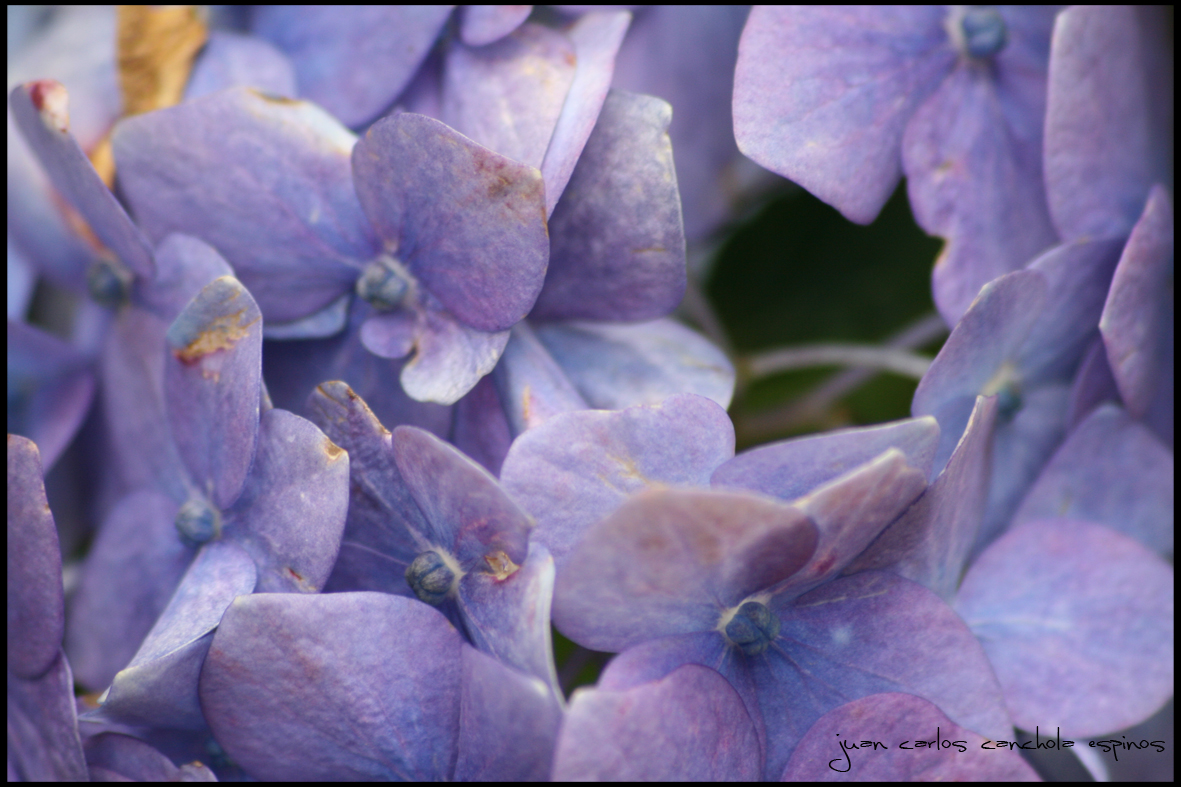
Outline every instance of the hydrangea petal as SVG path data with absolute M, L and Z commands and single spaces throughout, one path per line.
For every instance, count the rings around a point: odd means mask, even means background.
M 418 507 L 395 462 L 391 436 L 361 398 L 343 382 L 333 381 L 321 384 L 308 401 L 317 422 L 332 441 L 348 452 L 351 489 L 347 523 L 332 583 L 346 582 L 344 586 L 334 585 L 337 590 L 369 589 L 409 594 L 404 578 L 405 569 L 418 553 L 429 546 L 422 536 L 429 531 L 429 524 Z
M 687 237 L 699 241 L 730 219 L 746 169 L 760 176 L 767 174 L 739 153 L 731 120 L 735 69 L 739 42 L 750 8 L 734 5 L 665 6 L 655 5 L 635 9 L 636 17 L 617 56 L 613 84 L 620 89 L 657 96 L 669 102 L 676 110 L 668 132 L 676 154 L 675 163 Z
M 575 76 L 576 60 L 573 43 L 560 32 L 535 24 L 525 24 L 495 43 L 477 48 L 454 44 L 447 52 L 443 86 L 443 118 L 448 125 L 478 143 L 506 157 L 535 168 L 540 168 L 560 113 Z
M 323 110 L 309 103 L 265 96 L 250 88 L 238 87 L 162 110 L 125 119 L 118 124 L 112 138 L 121 187 L 135 215 L 148 236 L 158 241 L 173 231 L 196 236 L 216 247 L 258 300 L 269 321 L 285 322 L 301 319 L 331 303 L 352 286 L 362 262 L 374 255 L 375 241 L 356 196 L 348 160 L 356 138 Z
M 610 12 L 591 12 L 583 14 L 565 33 L 573 44 L 576 57 L 576 69 L 560 114 L 557 119 L 540 167 L 545 182 L 547 215 L 551 215 L 566 186 L 596 122 L 609 90 L 614 72 L 614 60 L 629 26 L 631 15 L 626 11 Z
M 449 440 L 464 453 L 479 463 L 494 475 L 499 476 L 503 461 L 512 443 L 513 435 L 493 379 L 489 376 L 484 378 L 466 395 L 456 405 L 452 428 Z
M 713 486 L 747 489 L 787 500 L 798 498 L 877 457 L 889 448 L 897 448 L 905 455 L 910 465 L 928 474 L 940 432 L 938 423 L 931 416 L 902 420 L 885 425 L 836 430 L 819 435 L 781 441 L 746 451 L 720 465 L 710 479 Z
M 1133 228 L 1115 272 L 1100 323 L 1112 370 L 1124 402 L 1135 417 L 1143 417 L 1151 410 L 1154 397 L 1168 399 L 1167 411 L 1172 411 L 1174 353 L 1173 346 L 1173 305 L 1172 286 L 1174 251 L 1173 209 L 1168 192 L 1158 185 L 1153 188 L 1139 220 Z M 1168 433 L 1171 438 L 1172 420 L 1170 415 Z
M 759 779 L 759 744 L 754 724 L 737 694 L 717 672 L 692 663 L 678 668 L 658 681 L 622 691 L 583 688 L 574 695 L 558 742 L 553 775 L 554 780 L 683 781 L 742 781 Z
M 165 357 L 167 353 L 165 335 L 168 325 L 146 309 L 121 309 L 108 333 L 101 360 L 102 402 L 111 451 L 110 459 L 125 490 L 130 491 L 150 485 L 182 502 L 187 494 L 188 474 L 172 436 L 165 405 L 163 388 Z
M 585 411 L 563 414 L 517 437 L 500 471 L 503 488 L 538 520 L 533 538 L 547 545 L 560 569 L 585 530 L 619 507 L 630 495 L 647 488 L 663 486 L 706 486 L 715 468 L 734 454 L 734 429 L 724 410 L 708 399 L 687 393 L 669 398 L 662 405 L 636 407 L 617 412 Z
M 416 353 L 402 368 L 400 379 L 403 388 L 408 396 L 419 401 L 443 404 L 453 404 L 472 389 L 479 380 L 494 369 L 508 342 L 511 333 L 507 330 L 489 333 L 471 328 L 447 313 L 430 304 L 419 315 L 419 323 L 415 343 Z
M 660 99 L 613 90 L 607 96 L 598 120 L 550 222 L 551 249 L 549 270 L 532 316 L 538 319 L 590 319 L 614 321 L 634 321 L 666 316 L 682 299 L 686 285 L 684 232 L 671 147 L 666 130 L 672 117 L 669 105 Z
M 58 190 L 86 219 L 93 232 L 137 275 L 151 277 L 154 271 L 150 245 L 140 230 L 130 219 L 118 200 L 102 180 L 69 131 L 68 96 L 65 86 L 53 80 L 41 80 L 18 86 L 11 91 L 9 103 L 17 123 Z
M 923 587 L 889 573 L 869 571 L 833 581 L 776 609 L 783 623 L 780 638 L 775 642 L 776 656 L 747 661 L 759 688 L 761 706 L 768 730 L 767 775 L 781 773 L 798 742 L 817 719 L 850 700 L 885 691 L 900 691 L 922 697 L 935 704 L 956 723 L 995 740 L 1012 735 L 1000 688 L 980 644 L 952 609 Z
M 1083 358 L 1072 384 L 1067 422 L 1068 431 L 1076 428 L 1094 408 L 1105 402 L 1117 403 L 1121 401 L 1119 390 L 1107 359 L 1107 352 L 1101 337 L 1094 339 Z
M 1057 16 L 1052 40 L 1045 136 L 1045 171 L 1050 210 L 1060 235 L 1064 238 L 1125 236 L 1136 221 L 1152 184 L 1172 180 L 1172 63 L 1163 31 L 1167 26 L 1162 9 L 1082 6 L 1068 9 Z
M 9 319 L 21 319 L 27 314 L 32 298 L 36 274 L 32 266 L 24 254 L 14 245 L 10 232 L 6 241 L 7 278 L 7 315 Z
M 209 496 L 219 508 L 226 508 L 238 497 L 254 454 L 258 428 L 261 382 L 262 316 L 252 296 L 239 281 L 227 275 L 205 286 L 170 326 L 166 335 L 169 353 L 166 358 L 164 380 L 169 420 L 178 449 L 201 492 Z
M 66 643 L 78 683 L 92 690 L 102 690 L 108 686 L 119 671 L 128 665 L 165 607 L 193 559 L 196 550 L 183 543 L 174 523 L 179 503 L 156 491 L 144 489 L 132 493 L 119 501 L 103 521 L 80 575 L 77 592 L 72 598 L 66 634 Z
M 544 187 L 538 170 L 508 159 L 477 144 L 435 119 L 405 112 L 385 118 L 372 126 L 352 152 L 357 194 L 367 216 L 389 248 L 452 314 L 465 325 L 486 332 L 503 331 L 522 319 L 534 303 L 543 281 L 549 252 L 544 207 Z
M 1093 338 L 1112 276 L 1119 258 L 1120 242 L 1116 240 L 1084 240 L 1056 246 L 1030 263 L 1028 269 L 1040 272 L 1047 281 L 1047 299 L 1017 359 L 1024 385 L 1030 387 L 1047 380 L 1055 381 L 1064 379 L 1073 373 L 1087 346 Z
M 1083 737 L 1121 729 L 1144 720 L 1163 704 L 1173 691 L 1173 573 L 1169 565 L 1135 541 L 1103 526 L 1078 520 L 1055 519 L 1033 521 L 1017 527 L 998 539 L 973 565 L 965 577 L 955 607 L 982 642 L 1005 691 L 1005 699 L 1018 727 L 1061 727 L 1062 736 Z
M 1047 286 L 1043 275 L 1033 271 L 1017 271 L 998 278 L 984 286 L 968 311 L 954 329 L 916 390 L 911 412 L 917 415 L 933 414 L 943 403 L 960 396 L 975 396 L 982 393 L 989 382 L 1006 361 L 1015 361 L 1019 351 L 1036 322 L 1045 303 Z M 959 433 L 942 437 L 958 442 Z
M 525 561 L 509 575 L 503 577 L 489 571 L 487 565 L 466 574 L 460 581 L 458 598 L 467 631 L 480 650 L 491 654 L 506 664 L 542 680 L 559 697 L 560 691 L 554 666 L 551 640 L 550 611 L 553 596 L 554 570 L 553 559 L 541 543 L 531 543 Z
M 988 543 L 1011 522 L 1013 515 L 1025 494 L 1065 435 L 1065 419 L 1069 398 L 1069 387 L 1064 384 L 1043 386 L 1024 395 L 1022 407 L 1010 421 L 998 423 L 994 440 L 989 493 L 977 546 Z
M 94 376 L 88 369 L 88 360 L 77 351 L 57 338 L 25 323 L 9 320 L 7 328 L 8 390 L 8 428 L 10 432 L 25 435 L 39 446 L 41 458 L 46 467 L 52 467 L 61 454 L 69 445 L 90 408 L 95 388 Z
M 362 324 L 360 331 L 360 339 L 365 348 L 378 357 L 389 359 L 401 358 L 409 354 L 414 348 L 416 322 L 413 315 L 404 310 L 400 310 L 390 313 L 381 313 L 373 315 Z
M 961 64 L 916 112 L 902 139 L 902 157 L 911 205 L 922 229 L 948 240 L 933 272 L 933 294 L 946 323 L 954 326 L 986 282 L 1017 269 L 1059 240 L 1050 219 L 1042 179 L 1042 120 L 1045 112 L 1045 74 L 1048 51 L 1010 63 L 1013 47 L 1007 46 L 986 69 Z M 1035 9 L 1044 21 L 1044 31 L 1009 33 L 1009 38 L 1049 40 L 1049 26 L 1056 8 Z
M 409 82 L 437 38 L 454 6 L 371 6 L 329 7 L 261 6 L 253 18 L 253 32 L 272 42 L 287 54 L 293 62 L 301 95 L 313 100 L 350 127 L 356 127 L 372 120 L 395 100 Z
M 116 65 L 117 14 L 115 8 L 100 6 L 75 6 L 55 10 L 51 24 L 41 27 L 34 37 L 15 47 L 9 70 L 10 86 L 51 74 L 74 93 L 71 120 L 72 131 L 84 149 L 91 149 L 109 129 L 111 123 L 121 110 L 122 100 Z
M 309 398 L 319 384 L 327 380 L 341 380 L 352 386 L 383 423 L 394 425 L 409 423 L 444 436 L 451 429 L 452 408 L 430 402 L 420 402 L 410 398 L 401 387 L 399 377 L 404 364 L 378 357 L 365 348 L 359 336 L 360 328 L 372 314 L 366 303 L 354 302 L 348 312 L 348 328 L 332 337 L 310 341 L 264 341 L 263 365 L 265 378 L 276 406 L 315 419 L 307 405 Z M 264 340 L 268 329 L 264 324 Z
M 978 397 L 967 426 L 945 468 L 917 501 L 846 568 L 846 574 L 871 569 L 887 569 L 928 588 L 948 602 L 953 597 L 969 554 L 975 543 L 983 515 L 988 487 L 992 440 L 997 412 L 997 397 Z
M 597 409 L 618 409 L 645 404 L 655 404 L 677 393 L 692 393 L 709 398 L 727 408 L 734 392 L 735 371 L 724 353 L 701 335 L 672 319 L 663 318 L 651 322 L 631 325 L 574 321 L 542 324 L 535 327 L 535 333 L 561 367 L 565 374 L 591 406 Z
M 322 589 L 336 561 L 349 503 L 349 456 L 308 420 L 283 410 L 270 409 L 260 419 L 257 452 L 240 497 L 226 515 L 226 536 L 249 552 L 259 570 L 257 592 L 315 592 Z
M 87 781 L 87 774 L 77 722 L 72 677 L 67 659 L 59 650 L 56 658 L 40 678 L 33 680 L 9 679 L 7 689 L 8 774 L 10 780 L 45 781 Z
M 988 781 L 1011 782 L 1041 780 L 1033 769 L 1016 751 L 986 751 L 983 747 L 989 739 L 954 723 L 935 705 L 917 696 L 901 693 L 882 693 L 860 698 L 831 711 L 820 718 L 802 738 L 783 772 L 781 781 L 930 781 L 935 782 Z M 963 742 L 967 751 L 954 748 L 918 747 L 918 740 L 926 740 L 933 730 L 942 740 Z M 857 744 L 863 740 L 884 742 L 885 748 L 874 747 L 865 753 L 859 749 L 844 751 L 834 740 Z
M 296 80 L 293 65 L 282 52 L 264 39 L 223 30 L 211 30 L 199 57 L 196 61 L 185 89 L 185 101 L 199 98 L 230 87 L 243 86 L 252 87 L 269 94 L 292 98 L 296 97 Z
M 455 767 L 455 781 L 543 781 L 549 778 L 557 734 L 564 714 L 557 698 L 541 679 L 523 674 L 466 645 L 461 648 L 463 676 L 457 761 Z
M 802 592 L 834 577 L 871 543 L 885 527 L 903 513 L 926 488 L 925 475 L 908 464 L 905 455 L 897 449 L 889 449 L 873 460 L 793 501 L 792 505 L 807 516 L 816 526 L 819 533 L 817 547 L 804 565 L 783 584 L 793 593 Z
M 1097 408 L 1073 430 L 1044 468 L 1014 516 L 1014 525 L 1032 520 L 1059 517 L 1100 523 L 1131 537 L 1162 555 L 1173 550 L 1174 503 L 1174 457 L 1147 428 L 1131 419 L 1124 411 L 1110 403 Z
M 954 65 L 957 57 L 943 26 L 944 8 L 929 6 L 882 6 L 867 8 L 766 6 L 752 9 L 740 42 L 735 77 L 734 104 L 735 134 L 740 150 L 758 163 L 793 180 L 858 223 L 871 223 L 892 193 L 901 173 L 900 146 L 905 128 L 916 108 L 923 103 Z
M 109 6 L 78 6 L 55 9 L 51 23 L 37 31 L 35 37 L 12 50 L 7 69 L 9 89 L 19 83 L 52 75 L 71 92 L 70 131 L 84 151 L 94 148 L 121 111 L 123 101 L 116 70 L 116 8 Z M 7 119 L 8 175 L 8 229 L 10 238 L 54 283 L 80 293 L 85 291 L 85 269 L 92 260 L 93 249 L 79 236 L 64 213 L 48 179 L 9 111 Z
M 424 537 L 430 544 L 447 547 L 468 571 L 496 551 L 504 552 L 517 566 L 524 562 L 532 523 L 529 517 L 501 488 L 498 482 L 483 468 L 451 446 L 428 432 L 413 427 L 401 426 L 393 431 L 394 456 L 402 478 L 424 516 Z
M 460 34 L 464 43 L 470 46 L 484 46 L 500 39 L 517 29 L 528 17 L 533 7 L 529 5 L 468 5 L 463 8 Z
M 178 768 L 168 757 L 142 740 L 120 733 L 106 732 L 88 738 L 84 747 L 87 765 L 92 781 L 195 781 L 216 782 L 216 777 L 210 769 L 200 762 L 192 762 Z
M 250 593 L 255 587 L 256 569 L 250 557 L 237 546 L 226 541 L 215 541 L 204 546 L 185 575 L 175 593 L 129 665 L 117 674 L 99 708 L 91 714 L 92 718 L 177 729 L 202 729 L 205 723 L 198 696 L 198 678 L 215 630 L 225 611 L 237 596 Z
M 230 756 L 255 778 L 271 780 L 334 779 L 449 779 L 460 721 L 461 637 L 439 612 L 415 600 L 379 593 L 342 593 L 325 595 L 257 594 L 238 598 L 227 611 L 215 637 L 201 678 L 201 698 L 210 725 Z
M 651 638 L 714 629 L 724 609 L 742 602 L 747 595 L 782 581 L 804 565 L 816 547 L 816 527 L 797 509 L 755 495 L 693 490 L 642 491 L 612 514 L 589 529 L 560 568 L 555 588 L 554 623 L 568 638 L 594 650 L 617 652 Z
M 513 434 L 518 435 L 562 413 L 587 409 L 589 406 L 527 323 L 521 323 L 514 327 L 504 353 L 493 374 L 500 401 L 505 404 L 504 411 Z
M 233 276 L 233 271 L 227 262 L 212 246 L 193 236 L 174 233 L 165 237 L 156 248 L 156 276 L 150 283 L 138 284 L 135 291 L 139 300 L 155 314 L 168 322 L 173 321 L 190 301 L 208 284 L 221 276 Z
M 9 434 L 7 453 L 7 605 L 8 613 L 7 657 L 8 671 L 23 679 L 36 678 L 48 669 L 60 652 L 65 623 L 60 550 L 56 528 L 45 494 L 40 456 L 36 444 L 26 438 Z

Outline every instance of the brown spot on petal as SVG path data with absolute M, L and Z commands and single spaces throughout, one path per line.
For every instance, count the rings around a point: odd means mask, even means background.
M 484 558 L 496 580 L 504 580 L 516 572 L 519 568 L 504 551 L 498 550 L 487 554 Z
M 245 309 L 234 314 L 223 316 L 214 320 L 211 326 L 201 333 L 184 348 L 173 351 L 174 356 L 183 363 L 190 365 L 217 351 L 230 349 L 248 334 L 250 327 L 254 322 L 244 325 L 239 324 Z
M 299 573 L 290 567 L 286 567 L 285 572 L 288 578 L 294 581 L 301 592 L 312 593 L 318 590 Z
M 344 449 L 338 446 L 327 437 L 325 437 L 323 441 L 322 448 L 328 456 L 330 460 L 334 461 L 344 454 Z
M 505 197 L 512 189 L 512 182 L 506 177 L 502 175 L 496 175 L 494 182 L 489 185 L 488 190 L 488 197 L 492 200 L 499 200 Z

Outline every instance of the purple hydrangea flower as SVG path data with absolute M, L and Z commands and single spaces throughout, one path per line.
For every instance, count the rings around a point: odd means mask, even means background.
M 418 352 L 402 372 L 403 384 L 414 398 L 453 402 L 495 364 L 511 326 L 525 315 L 539 292 L 547 258 L 543 187 L 539 172 L 491 153 L 430 118 L 409 114 L 394 115 L 375 125 L 354 149 L 353 135 L 312 104 L 271 99 L 246 89 L 235 89 L 121 122 L 114 139 L 122 184 L 137 216 L 151 237 L 182 229 L 215 245 L 255 294 L 268 321 L 290 324 L 329 307 L 328 327 L 319 317 L 320 336 L 343 328 L 344 311 L 332 306 L 354 291 L 383 313 L 370 318 L 361 330 L 367 345 L 390 358 Z
M 515 668 L 539 678 L 558 694 L 550 641 L 549 610 L 553 579 L 553 561 L 544 545 L 529 542 L 533 521 L 502 491 L 497 480 L 459 451 L 423 430 L 401 425 L 389 433 L 347 384 L 327 381 L 316 390 L 309 404 L 320 424 L 352 456 L 350 511 L 340 555 L 328 585 L 330 591 L 376 590 L 415 597 L 440 609 L 473 644 Z
M 979 399 L 967 429 L 940 478 L 847 569 L 885 569 L 923 584 L 950 602 L 980 640 L 1001 683 L 1008 708 L 1019 728 L 1060 726 L 1064 736 L 1079 737 L 1111 732 L 1145 720 L 1172 694 L 1172 569 L 1132 537 L 1158 549 L 1172 547 L 1173 457 L 1148 430 L 1108 403 L 1094 410 L 1068 437 L 1029 491 L 1007 530 L 973 558 L 988 482 L 988 443 L 1003 395 Z
M 543 778 L 548 775 L 562 706 L 553 667 L 548 620 L 554 566 L 544 546 L 527 543 L 531 522 L 483 469 L 431 434 L 403 425 L 390 434 L 346 384 L 323 383 L 309 404 L 330 434 L 351 452 L 352 491 L 349 518 L 340 558 L 328 586 L 333 592 L 313 600 L 259 596 L 236 600 L 219 628 L 202 677 L 202 705 L 212 727 L 233 758 L 256 778 L 308 777 L 307 758 L 316 763 L 310 773 L 323 778 Z M 312 636 L 323 645 L 308 646 Z
M 933 274 L 934 298 L 947 323 L 954 326 L 984 283 L 1018 267 L 1057 241 L 1042 184 L 1042 135 L 1050 36 L 1055 7 L 888 6 L 862 7 L 764 6 L 753 9 L 740 43 L 734 94 L 735 133 L 741 150 L 759 163 L 794 180 L 856 222 L 872 222 L 905 172 L 912 206 L 919 225 L 948 242 Z
M 982 649 L 946 604 L 917 585 L 870 571 L 841 579 L 841 572 L 922 493 L 939 434 L 930 418 L 779 443 L 733 457 L 733 430 L 723 411 L 709 400 L 682 394 L 657 407 L 638 407 L 611 413 L 588 411 L 559 415 L 517 439 L 502 468 L 503 484 L 539 519 L 536 537 L 551 548 L 558 566 L 553 619 L 563 633 L 591 649 L 625 652 L 609 665 L 598 686 L 603 691 L 626 691 L 662 678 L 684 663 L 699 664 L 721 673 L 738 694 L 757 731 L 759 766 L 767 775 L 781 772 L 794 745 L 814 720 L 849 698 L 812 685 L 807 675 L 824 674 L 823 684 L 866 694 L 901 684 L 996 736 L 1008 725 L 997 685 L 989 679 Z M 981 670 L 961 684 L 963 695 L 940 694 L 935 676 L 970 663 Z M 682 756 L 702 762 L 690 739 Z M 610 716 L 610 703 L 592 705 Z M 892 676 L 877 684 L 866 675 Z M 562 740 L 559 751 L 579 744 Z
M 151 432 L 172 434 L 158 461 L 162 484 L 139 489 L 120 501 L 103 525 L 88 561 L 71 614 L 70 643 L 87 684 L 99 687 L 112 683 L 96 716 L 181 728 L 199 728 L 204 724 L 196 695 L 196 679 L 213 630 L 233 597 L 248 592 L 314 592 L 322 588 L 335 560 L 347 504 L 347 456 L 310 423 L 287 412 L 264 407 L 261 383 L 261 315 L 241 283 L 226 275 L 205 286 L 168 329 L 163 372 L 166 423 Z

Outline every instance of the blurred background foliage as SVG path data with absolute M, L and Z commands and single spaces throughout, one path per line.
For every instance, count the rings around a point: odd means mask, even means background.
M 930 273 L 943 241 L 926 235 L 913 220 L 903 181 L 874 223 L 867 226 L 855 224 L 801 188 L 792 188 L 775 196 L 748 220 L 735 227 L 718 249 L 704 289 L 737 354 L 821 342 L 849 342 L 879 344 L 935 311 L 930 291 Z M 908 417 L 916 380 L 881 372 L 840 398 L 816 418 L 778 428 L 744 428 L 752 419 L 789 405 L 839 370 L 835 367 L 818 367 L 775 374 L 755 381 L 740 390 L 730 410 L 739 430 L 739 448 L 797 434 Z M 918 347 L 923 354 L 934 356 L 943 339 Z

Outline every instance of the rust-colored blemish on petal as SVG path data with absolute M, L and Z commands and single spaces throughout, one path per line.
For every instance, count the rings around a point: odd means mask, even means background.
M 249 329 L 257 320 L 245 325 L 240 324 L 245 309 L 233 314 L 216 318 L 208 328 L 200 333 L 196 338 L 183 348 L 173 350 L 174 356 L 183 363 L 190 365 L 219 350 L 227 350 L 232 348 L 249 333 Z
M 484 558 L 496 580 L 504 580 L 516 572 L 519 568 L 503 550 L 497 550 L 486 555 Z
M 294 581 L 298 587 L 300 591 L 310 593 L 316 592 L 317 588 L 313 585 L 299 573 L 290 567 L 286 567 L 285 572 L 288 578 Z
M 322 448 L 329 458 L 330 461 L 334 461 L 346 452 L 326 436 L 323 441 Z

